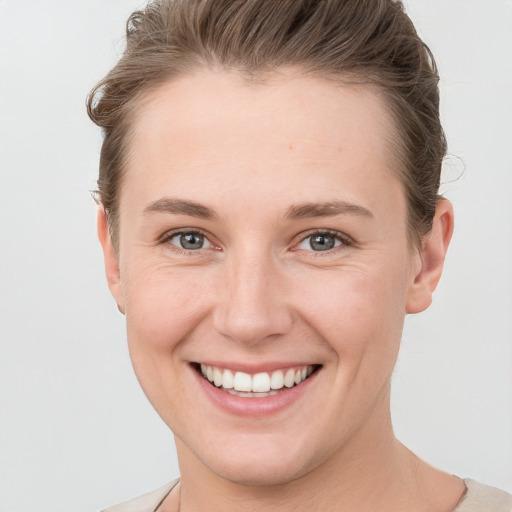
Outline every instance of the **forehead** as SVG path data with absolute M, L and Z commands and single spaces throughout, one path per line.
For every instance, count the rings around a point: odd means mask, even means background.
M 378 88 L 370 84 L 343 84 L 287 71 L 270 75 L 263 81 L 254 82 L 235 72 L 205 72 L 172 80 L 146 95 L 135 110 L 131 127 L 134 141 L 141 140 L 148 142 L 146 135 L 150 135 L 153 141 L 157 132 L 169 131 L 176 127 L 174 137 L 190 138 L 209 128 L 238 132 L 241 138 L 249 134 L 270 142 L 272 138 L 285 134 L 287 139 L 304 137 L 303 129 L 306 125 L 312 142 L 323 139 L 327 142 L 336 141 L 347 146 L 361 129 L 368 134 L 367 143 L 377 142 L 392 131 L 392 121 Z
M 323 79 L 303 76 L 290 72 L 276 73 L 263 82 L 252 83 L 236 73 L 218 72 L 205 72 L 170 81 L 147 96 L 134 113 L 129 148 L 129 157 L 122 191 L 136 185 L 139 194 L 146 193 L 148 202 L 159 198 L 150 196 L 172 185 L 172 195 L 180 194 L 192 185 L 199 195 L 201 186 L 209 198 L 232 192 L 234 188 L 247 199 L 257 195 L 258 189 L 269 181 L 296 196 L 304 193 L 307 197 L 293 197 L 298 200 L 314 200 L 315 188 L 320 195 L 336 187 L 342 187 L 345 195 L 364 192 L 371 197 L 371 189 L 381 182 L 394 181 L 391 135 L 393 131 L 392 122 L 382 98 L 372 86 L 340 85 Z

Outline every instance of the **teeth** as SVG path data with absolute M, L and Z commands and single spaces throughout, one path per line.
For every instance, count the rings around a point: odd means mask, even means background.
M 200 369 L 202 374 L 206 379 L 217 387 L 227 390 L 232 394 L 245 397 L 260 396 L 272 396 L 276 391 L 285 388 L 289 388 L 299 384 L 310 376 L 314 370 L 312 365 L 296 368 L 291 368 L 269 372 L 263 372 L 252 375 L 244 372 L 238 371 L 234 372 L 230 370 L 212 366 L 201 364 Z
M 229 370 L 224 370 L 223 374 L 222 383 L 222 387 L 226 389 L 232 389 L 234 386 L 234 377 L 233 373 Z
M 240 392 L 233 390 L 227 390 L 228 393 L 233 395 L 242 397 L 247 398 L 259 397 L 260 398 L 262 397 L 273 396 L 277 394 L 277 391 L 272 391 L 264 393 L 246 392 Z
M 223 375 L 221 371 L 217 368 L 214 368 L 213 372 L 214 384 L 218 387 L 222 385 L 223 381 Z
M 286 374 L 284 378 L 284 385 L 289 388 L 292 387 L 293 387 L 295 379 L 295 370 L 291 369 L 289 369 Z
M 236 372 L 234 380 L 234 389 L 238 391 L 251 392 L 252 390 L 252 379 L 250 375 L 246 373 L 242 372 Z
M 268 373 L 258 373 L 253 376 L 252 381 L 252 392 L 266 392 L 270 391 L 270 385 L 271 379 Z
M 270 385 L 271 389 L 275 390 L 280 389 L 284 386 L 284 376 L 282 370 L 278 370 L 273 372 L 270 380 Z

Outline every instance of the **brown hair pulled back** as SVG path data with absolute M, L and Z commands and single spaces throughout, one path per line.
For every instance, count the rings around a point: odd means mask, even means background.
M 143 97 L 167 81 L 202 68 L 222 69 L 244 73 L 253 78 L 285 66 L 295 66 L 308 73 L 339 81 L 372 84 L 384 93 L 397 130 L 395 153 L 407 200 L 409 236 L 416 245 L 430 231 L 437 201 L 442 161 L 446 152 L 446 142 L 439 118 L 439 98 L 437 69 L 431 52 L 419 37 L 401 2 L 392 0 L 156 0 L 131 15 L 127 23 L 125 52 L 117 64 L 91 92 L 87 100 L 88 114 L 103 130 L 104 137 L 99 164 L 98 196 L 107 213 L 114 247 L 118 246 L 118 200 L 129 139 L 131 115 Z

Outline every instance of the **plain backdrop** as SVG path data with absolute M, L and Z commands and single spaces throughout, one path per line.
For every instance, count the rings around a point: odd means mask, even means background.
M 179 474 L 171 435 L 144 397 L 133 375 L 125 342 L 124 321 L 109 294 L 103 275 L 102 258 L 95 234 L 95 205 L 88 192 L 95 187 L 101 134 L 85 115 L 85 95 L 115 62 L 122 50 L 125 18 L 142 3 L 134 0 L 0 0 L 0 501 L 1 512 L 90 512 L 158 487 Z M 456 209 L 456 229 L 444 276 L 432 306 L 426 313 L 408 319 L 394 381 L 392 409 L 397 436 L 422 457 L 456 475 L 475 478 L 512 491 L 512 6 L 511 0 L 410 0 L 405 3 L 419 31 L 436 55 L 442 78 L 442 115 L 450 146 L 442 186 Z

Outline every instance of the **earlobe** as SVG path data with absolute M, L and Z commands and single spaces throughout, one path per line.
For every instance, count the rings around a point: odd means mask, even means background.
M 454 218 L 453 209 L 451 204 L 447 199 L 442 199 L 437 202 L 435 215 L 430 233 L 425 237 L 418 255 L 420 263 L 419 269 L 410 285 L 406 307 L 406 313 L 417 313 L 423 311 L 429 307 L 432 301 L 432 297 L 441 276 L 446 255 L 453 231 L 454 223 Z
M 97 231 L 99 240 L 103 250 L 105 270 L 109 288 L 115 300 L 116 300 L 119 311 L 124 314 L 124 302 L 121 283 L 121 278 L 118 258 L 113 246 L 108 222 L 106 213 L 103 207 L 101 205 L 98 209 L 97 218 Z

